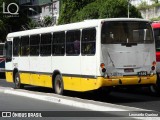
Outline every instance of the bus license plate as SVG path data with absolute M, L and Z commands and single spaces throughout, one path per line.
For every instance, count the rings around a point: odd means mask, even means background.
M 139 77 L 140 76 L 147 76 L 147 71 L 141 71 L 137 73 Z

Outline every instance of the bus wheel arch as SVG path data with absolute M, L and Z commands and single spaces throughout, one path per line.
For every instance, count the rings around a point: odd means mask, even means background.
M 24 87 L 23 83 L 22 85 L 21 82 L 20 77 L 18 69 L 14 69 L 13 72 L 13 80 L 15 85 L 14 88 L 17 89 L 23 89 Z
M 56 70 L 53 72 L 52 79 L 52 88 L 53 88 L 55 93 L 61 95 L 63 94 L 64 90 L 64 85 L 62 75 L 60 72 L 61 71 Z

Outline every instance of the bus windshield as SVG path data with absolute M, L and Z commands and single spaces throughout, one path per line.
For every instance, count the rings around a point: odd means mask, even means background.
M 109 22 L 104 22 L 102 26 L 101 40 L 102 44 L 113 44 L 130 43 L 137 43 L 135 44 L 142 43 L 140 44 L 147 43 L 152 43 L 153 41 L 153 39 L 152 30 L 149 22 L 133 21 L 135 22 L 129 21 L 113 21 Z

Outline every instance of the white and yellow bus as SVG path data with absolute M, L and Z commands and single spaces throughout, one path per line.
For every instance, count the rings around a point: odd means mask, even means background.
M 155 44 L 153 36 L 153 32 L 149 21 L 141 19 L 131 18 L 111 18 L 113 19 L 108 19 L 86 20 L 82 22 L 62 25 L 30 30 L 22 31 L 8 34 L 5 46 L 6 50 L 6 81 L 15 83 L 15 88 L 22 88 L 25 84 L 53 88 L 57 94 L 62 94 L 63 90 L 80 91 L 87 91 L 94 90 L 105 87 L 124 85 L 139 85 L 144 84 L 150 85 L 156 83 L 156 71 Z

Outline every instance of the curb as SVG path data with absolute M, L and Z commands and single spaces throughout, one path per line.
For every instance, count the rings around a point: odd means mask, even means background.
M 142 109 L 138 108 L 125 106 L 112 104 L 108 103 L 99 102 L 91 100 L 84 100 L 79 98 L 75 98 L 63 96 L 52 93 L 44 93 L 29 91 L 20 89 L 16 89 L 10 88 L 0 87 L 0 92 L 2 92 L 6 94 L 9 94 L 21 96 L 31 98 L 45 101 L 50 102 L 57 103 L 65 105 L 67 105 L 84 109 L 94 111 L 111 112 L 116 115 L 120 115 L 121 117 L 121 113 L 118 113 L 118 111 L 126 111 L 135 112 L 133 111 L 143 112 L 152 111 L 150 110 Z M 132 118 L 142 120 L 152 120 L 153 118 L 151 117 L 132 117 L 127 116 L 129 117 L 124 116 L 127 118 Z M 158 120 L 160 118 L 158 117 L 153 117 Z M 124 117 L 123 115 L 122 117 Z
M 125 106 L 112 104 L 108 103 L 99 102 L 91 100 L 84 100 L 79 98 L 75 98 L 69 97 L 59 95 L 52 93 L 54 94 L 47 93 L 43 93 L 30 91 L 19 89 L 8 88 L 0 87 L 0 92 L 2 92 L 6 94 L 18 95 L 19 96 L 27 97 L 36 99 L 51 102 L 58 103 L 62 104 L 76 107 L 90 110 L 97 111 L 151 111 L 149 110 L 143 109 L 132 107 Z

